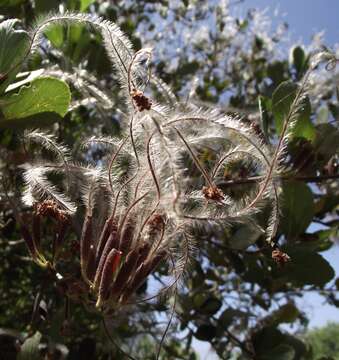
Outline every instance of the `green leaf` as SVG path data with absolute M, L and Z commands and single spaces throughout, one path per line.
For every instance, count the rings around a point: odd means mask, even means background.
M 216 335 L 216 327 L 210 324 L 202 324 L 204 325 L 200 325 L 194 335 L 196 338 L 202 341 L 211 341 Z
M 82 12 L 86 11 L 89 6 L 93 3 L 94 3 L 94 0 L 81 0 L 80 9 L 81 13 Z
M 1 7 L 12 7 L 16 6 L 25 2 L 25 0 L 2 0 L 0 4 Z
M 0 23 L 0 94 L 2 93 L 15 77 L 18 72 L 20 71 L 21 65 L 28 53 L 30 46 L 30 39 L 28 33 L 22 30 L 15 30 L 14 27 L 18 22 L 15 18 L 10 20 L 7 20 Z
M 300 46 L 296 46 L 291 49 L 291 58 L 290 60 L 297 72 L 298 76 L 302 75 L 303 69 L 304 71 L 304 67 L 306 60 L 306 56 L 304 51 Z
M 239 226 L 235 232 L 231 237 L 229 240 L 229 247 L 236 250 L 243 250 L 255 243 L 264 232 L 261 228 L 253 223 L 246 223 L 248 224 L 243 224 Z
M 258 99 L 258 103 L 260 115 L 260 121 L 262 130 L 265 136 L 266 140 L 268 140 L 269 136 L 269 132 L 268 134 L 270 120 L 268 112 L 269 110 L 270 102 L 271 100 L 265 97 L 261 96 L 259 96 Z
M 55 112 L 61 116 L 65 115 L 69 107 L 71 96 L 69 88 L 67 84 L 59 79 L 48 77 L 34 79 L 30 86 L 24 86 L 19 90 L 18 94 L 7 95 L 4 99 L 4 104 L 1 109 L 6 119 L 19 119 L 43 112 Z
M 260 360 L 294 360 L 295 354 L 295 350 L 290 346 L 286 344 L 281 344 L 276 347 L 272 350 L 262 355 L 259 359 Z
M 269 324 L 270 325 L 278 325 L 281 323 L 292 323 L 296 320 L 299 315 L 299 311 L 295 304 L 291 303 L 287 303 L 282 306 L 277 310 L 275 311 L 265 319 L 265 323 Z
M 18 130 L 32 128 L 30 129 L 50 127 L 53 123 L 62 121 L 62 117 L 58 114 L 54 112 L 44 112 L 42 113 L 36 114 L 26 117 L 18 119 L 14 119 L 6 120 L 0 118 L 0 129 L 9 129 Z
M 209 297 L 209 298 L 205 300 L 201 306 L 198 308 L 199 312 L 209 315 L 213 315 L 218 312 L 222 305 L 222 303 L 218 298 L 214 297 Z
M 62 26 L 60 25 L 54 25 L 44 32 L 49 41 L 51 42 L 54 47 L 59 48 L 63 45 L 64 41 L 64 30 Z
M 18 360 L 37 360 L 40 358 L 39 349 L 38 347 L 40 343 L 42 335 L 38 332 L 37 331 L 34 335 L 26 340 L 25 341 L 21 347 L 21 351 L 20 351 L 18 356 Z
M 301 246 L 297 248 L 294 245 L 289 248 L 284 249 L 289 255 L 291 257 L 291 261 L 283 268 L 279 269 L 280 275 L 285 276 L 288 280 L 294 282 L 297 286 L 314 285 L 322 287 L 332 280 L 335 275 L 335 273 L 333 269 L 326 259 L 324 259 L 319 253 L 308 251 L 307 246 L 303 247 Z
M 288 115 L 293 102 L 296 96 L 298 89 L 298 85 L 290 81 L 285 81 L 278 86 L 278 88 L 274 91 L 272 99 L 272 107 L 277 133 L 280 134 L 282 130 L 284 122 Z M 303 137 L 309 140 L 313 140 L 315 137 L 315 129 L 310 119 L 311 111 L 311 107 L 310 102 L 308 97 L 303 99 L 303 103 L 298 111 L 296 123 L 293 129 L 293 136 L 298 137 Z
M 324 155 L 328 158 L 335 154 L 339 149 L 339 131 L 333 125 L 329 124 L 319 124 L 316 129 L 316 137 L 314 143 L 314 147 L 317 153 Z
M 236 320 L 240 318 L 246 318 L 249 314 L 239 310 L 231 308 L 227 308 L 229 309 L 224 310 L 220 316 L 218 320 L 218 326 L 222 327 L 223 328 L 227 328 Z
M 43 0 L 36 0 L 34 1 L 35 7 L 35 11 L 38 13 L 47 13 L 52 11 L 56 11 L 58 10 L 59 2 L 58 0 L 47 0 L 49 1 Z
M 313 197 L 312 191 L 310 189 L 307 185 L 301 182 L 290 181 L 283 184 L 283 214 L 280 225 L 281 231 L 285 234 L 287 238 L 292 238 L 305 231 L 308 226 L 312 221 L 314 212 Z
M 284 62 L 276 61 L 268 65 L 267 72 L 267 74 L 272 80 L 276 85 L 280 83 L 284 80 L 284 75 L 286 67 L 286 65 Z

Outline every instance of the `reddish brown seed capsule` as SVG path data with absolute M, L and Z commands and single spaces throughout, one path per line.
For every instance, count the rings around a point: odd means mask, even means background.
M 150 244 L 145 242 L 145 243 L 142 244 L 139 251 L 139 257 L 137 263 L 137 267 L 143 262 L 145 261 L 149 254 L 150 250 Z
M 101 277 L 106 259 L 108 255 L 113 248 L 117 249 L 119 245 L 119 240 L 116 227 L 114 227 L 112 232 L 109 237 L 106 243 L 103 251 L 101 255 L 94 279 L 93 287 L 96 291 L 98 288 L 100 283 Z
M 149 227 L 150 233 L 155 233 L 161 231 L 165 223 L 162 215 L 158 214 L 153 214 L 152 216 L 147 223 Z
M 101 233 L 98 243 L 97 247 L 96 256 L 97 262 L 98 262 L 103 251 L 105 245 L 109 237 L 113 230 L 113 226 L 116 227 L 116 225 L 113 217 L 109 217 L 106 221 L 102 230 Z
M 91 245 L 89 256 L 89 257 L 86 270 L 86 274 L 89 280 L 90 281 L 92 282 L 94 278 L 96 270 L 96 253 L 95 249 L 93 245 Z
M 129 252 L 130 248 L 133 238 L 134 231 L 135 227 L 133 223 L 127 223 L 125 227 L 122 234 L 121 239 L 119 246 L 119 250 L 123 252 L 125 254 Z
M 119 272 L 112 288 L 111 293 L 116 299 L 120 296 L 123 290 L 127 285 L 129 279 L 131 275 L 139 265 L 138 263 L 140 258 L 141 258 L 141 254 L 143 251 L 143 247 L 137 247 L 139 248 L 134 248 L 127 256 L 124 263 Z
M 90 250 L 92 239 L 92 216 L 90 215 L 86 215 L 83 225 L 81 238 L 80 243 L 80 255 L 81 269 L 84 280 L 88 281 L 86 273 L 87 265 L 89 257 Z
M 58 221 L 63 222 L 67 222 L 69 221 L 69 217 L 68 213 L 64 210 L 60 209 L 60 208 L 57 204 L 57 203 L 52 200 L 46 200 L 42 202 L 35 205 L 35 210 L 37 215 L 46 216 L 48 216 L 54 218 Z
M 96 306 L 99 307 L 101 306 L 103 302 L 107 299 L 109 292 L 110 287 L 114 276 L 119 265 L 121 260 L 122 252 L 118 250 L 114 249 L 112 249 L 107 257 L 103 270 L 99 289 L 99 294 Z
M 203 187 L 202 191 L 203 193 L 203 194 L 207 200 L 211 200 L 215 201 L 220 202 L 225 198 L 223 193 L 221 189 L 220 189 L 216 186 L 211 186 L 207 187 Z

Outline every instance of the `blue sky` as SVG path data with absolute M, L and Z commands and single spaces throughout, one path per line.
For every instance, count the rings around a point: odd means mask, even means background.
M 268 13 L 273 15 L 275 8 L 279 7 L 279 22 L 282 19 L 288 23 L 292 38 L 295 41 L 301 40 L 305 43 L 309 42 L 313 34 L 321 30 L 325 30 L 325 38 L 326 44 L 330 46 L 339 42 L 339 28 L 338 24 L 339 12 L 339 0 L 244 0 L 243 4 L 239 5 L 239 7 L 246 10 L 250 8 L 262 8 L 260 9 L 270 8 Z M 278 22 L 275 18 L 274 23 Z

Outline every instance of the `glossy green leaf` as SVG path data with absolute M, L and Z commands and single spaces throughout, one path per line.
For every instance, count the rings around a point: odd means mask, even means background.
M 305 231 L 308 226 L 311 222 L 314 214 L 313 197 L 312 191 L 310 189 L 307 185 L 301 182 L 290 181 L 283 184 L 283 214 L 280 227 L 282 232 L 289 238 L 292 238 Z
M 41 358 L 39 354 L 39 348 L 38 348 L 42 337 L 41 333 L 37 332 L 36 332 L 33 336 L 25 340 L 25 341 L 21 347 L 21 349 L 18 356 L 18 360 L 37 360 Z
M 298 89 L 298 85 L 290 81 L 285 81 L 279 85 L 277 89 L 274 91 L 272 99 L 272 110 L 274 115 L 274 119 L 278 134 L 281 133 L 283 126 L 285 120 L 289 114 L 292 105 L 297 93 Z M 313 140 L 315 137 L 315 129 L 310 119 L 311 111 L 311 106 L 308 97 L 305 97 L 302 104 L 299 109 L 297 117 L 296 122 L 293 129 L 293 136 L 298 137 L 303 137 L 309 140 Z
M 0 23 L 0 94 L 3 93 L 6 88 L 11 82 L 15 78 L 16 74 L 20 71 L 21 65 L 28 53 L 30 46 L 30 39 L 28 33 L 22 30 L 15 30 L 15 26 L 19 21 L 15 19 L 7 20 Z
M 42 112 L 54 112 L 62 116 L 66 115 L 70 102 L 71 96 L 69 88 L 67 84 L 59 79 L 48 77 L 34 79 L 29 86 L 23 86 L 17 94 L 12 94 L 7 96 L 3 99 L 4 104 L 1 108 L 2 112 L 6 120 L 24 118 Z
M 321 286 L 325 285 L 335 277 L 335 273 L 328 261 L 319 254 L 315 252 L 308 251 L 307 246 L 303 247 L 298 247 L 292 246 L 284 250 L 291 256 L 291 261 L 283 268 L 279 270 L 280 274 L 298 286 L 310 285 Z

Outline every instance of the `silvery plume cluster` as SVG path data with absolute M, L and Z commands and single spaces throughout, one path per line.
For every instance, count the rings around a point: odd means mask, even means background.
M 245 125 L 240 119 L 223 114 L 216 109 L 203 109 L 187 102 L 180 102 L 165 83 L 152 74 L 149 64 L 152 49 L 143 49 L 134 53 L 130 42 L 117 26 L 110 22 L 90 15 L 66 13 L 62 15 L 54 15 L 41 20 L 31 32 L 31 54 L 38 48 L 43 33 L 54 23 L 82 23 L 100 32 L 118 80 L 124 100 L 121 121 L 122 133 L 117 137 L 92 137 L 83 141 L 84 152 L 99 148 L 105 149 L 107 155 L 95 166 L 73 162 L 66 147 L 57 143 L 51 134 L 35 131 L 26 134 L 26 141 L 34 142 L 54 153 L 54 161 L 38 159 L 32 164 L 25 165 L 24 174 L 26 189 L 23 198 L 25 204 L 33 207 L 33 225 L 22 224 L 22 232 L 34 261 L 42 266 L 56 269 L 62 277 L 62 269 L 58 269 L 57 261 L 60 250 L 67 239 L 67 228 L 74 224 L 74 218 L 82 218 L 79 254 L 74 253 L 74 263 L 80 259 L 82 296 L 102 310 L 106 311 L 136 301 L 136 292 L 157 267 L 162 266 L 162 274 L 166 273 L 166 284 L 159 293 L 175 288 L 186 270 L 196 244 L 201 241 L 194 236 L 196 227 L 207 231 L 212 228 L 223 228 L 235 221 L 247 221 L 264 206 L 271 208 L 266 229 L 261 229 L 270 245 L 274 245 L 274 238 L 277 229 L 279 210 L 278 196 L 280 164 L 295 117 L 303 98 L 303 88 L 297 95 L 285 122 L 279 142 L 274 150 L 264 142 L 254 127 Z M 224 179 L 226 165 L 239 160 L 263 179 L 240 198 L 233 199 L 225 194 L 220 185 Z M 40 247 L 41 228 L 45 217 L 53 218 L 56 225 L 52 259 L 46 258 Z M 52 184 L 49 175 L 54 173 L 61 174 L 63 178 L 62 189 Z M 150 86 L 155 87 L 162 96 L 163 103 L 157 103 L 148 92 Z M 77 191 L 81 189 L 81 202 Z

